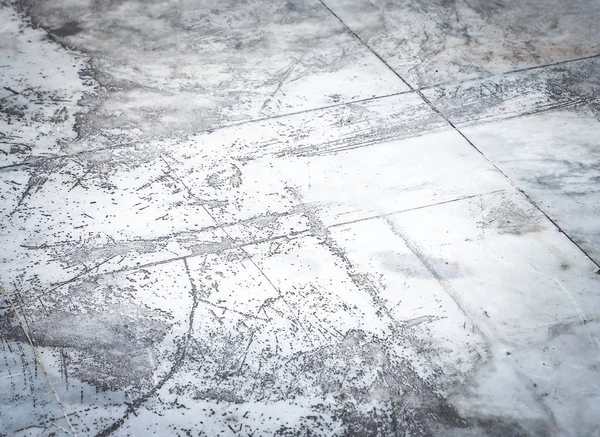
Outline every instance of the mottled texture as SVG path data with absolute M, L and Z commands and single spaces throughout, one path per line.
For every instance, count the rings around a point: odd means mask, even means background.
M 600 54 L 600 33 L 596 31 L 600 13 L 600 3 L 593 1 L 531 0 L 404 0 L 391 2 L 386 0 L 324 0 L 325 4 L 389 65 L 413 87 L 420 88 L 540 66 L 596 55 Z
M 600 428 L 600 324 L 600 197 L 600 138 L 598 2 L 514 2 L 218 1 L 0 0 L 0 257 L 0 436 L 409 436 L 595 436 Z

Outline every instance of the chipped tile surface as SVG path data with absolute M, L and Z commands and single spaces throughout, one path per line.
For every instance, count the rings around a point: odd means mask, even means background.
M 600 428 L 600 370 L 599 145 L 597 6 L 594 2 L 398 3 L 301 0 L 282 2 L 122 2 L 21 0 L 0 3 L 0 246 L 0 281 L 5 285 L 0 298 L 0 436 L 305 436 L 595 436 Z
M 600 94 L 600 59 L 594 58 L 576 61 L 554 66 L 521 71 L 439 86 L 423 90 L 423 95 L 448 119 L 456 125 L 463 126 L 507 118 L 595 101 Z
M 70 87 L 82 86 L 86 96 L 100 86 L 98 98 L 84 101 L 93 115 L 80 124 L 76 140 L 86 148 L 109 147 L 115 144 L 183 136 L 225 125 L 406 91 L 408 87 L 390 71 L 365 47 L 353 38 L 337 20 L 317 2 L 311 0 L 262 2 L 260 6 L 251 3 L 178 1 L 176 6 L 164 1 L 102 2 L 92 1 L 56 3 L 41 1 L 24 2 L 30 14 L 56 40 L 87 54 L 80 62 L 87 60 L 93 68 L 93 81 L 85 86 L 77 81 Z M 75 65 L 75 55 L 59 48 L 55 49 L 65 59 L 60 65 L 65 71 L 50 71 L 36 59 L 47 54 L 46 43 L 23 38 L 16 41 L 14 51 L 24 50 L 32 53 L 34 66 L 27 75 L 19 71 L 15 73 L 16 89 L 33 88 L 31 92 L 46 93 L 53 92 L 57 79 L 86 74 L 88 65 Z M 57 111 L 72 124 L 72 114 L 58 105 Z M 28 106 L 23 116 L 32 117 L 33 106 Z M 48 63 L 55 62 L 48 52 Z M 23 141 L 30 149 L 36 145 Z M 36 75 L 34 83 L 28 75 Z

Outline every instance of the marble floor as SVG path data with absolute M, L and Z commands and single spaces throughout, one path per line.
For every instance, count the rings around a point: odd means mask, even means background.
M 600 436 L 600 3 L 596 0 L 415 0 L 411 1 L 355 0 L 1 0 L 0 5 L 0 325 L 0 436 L 182 436 Z

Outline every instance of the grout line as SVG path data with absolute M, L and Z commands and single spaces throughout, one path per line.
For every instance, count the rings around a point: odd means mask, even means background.
M 308 333 L 305 329 L 299 318 L 294 311 L 290 303 L 286 299 L 280 289 L 276 287 L 272 281 L 258 265 L 247 251 L 237 242 L 236 242 L 220 223 L 208 209 L 205 204 L 201 206 L 214 223 L 225 235 L 230 242 L 230 244 L 245 254 L 250 262 L 262 275 L 276 292 L 289 309 L 291 314 L 300 328 L 308 335 Z M 189 188 L 165 159 L 162 155 L 160 155 L 162 160 L 173 174 L 173 178 L 177 180 L 188 192 L 193 197 L 202 202 L 202 200 L 197 198 L 196 196 Z M 187 266 L 187 260 L 184 256 L 184 262 Z M 309 337 L 309 341 L 312 342 Z
M 241 121 L 237 123 L 226 124 L 213 128 L 208 128 L 198 133 L 207 132 L 211 132 L 219 129 L 239 126 L 252 123 L 278 119 L 281 118 L 319 111 L 322 110 L 362 103 L 393 97 L 405 94 L 409 94 L 413 92 L 413 89 L 377 96 L 337 103 L 329 105 L 306 109 L 293 112 L 278 114 L 271 116 L 263 117 Z M 198 135 L 196 133 L 189 135 Z
M 348 106 L 399 96 L 405 94 L 410 94 L 415 92 L 411 89 L 400 92 L 337 103 L 335 104 L 302 110 L 294 112 L 278 114 L 272 116 L 246 120 L 235 123 L 225 124 L 213 127 L 209 127 L 187 135 L 183 141 L 187 141 L 191 137 L 204 134 L 209 134 L 218 130 L 271 120 L 272 120 L 325 110 L 339 107 Z M 37 161 L 45 161 L 59 159 L 67 159 L 87 154 L 113 150 L 124 149 L 147 143 L 153 140 L 140 140 L 138 141 L 131 141 L 120 144 L 110 146 L 84 150 L 69 154 L 44 156 L 34 156 L 31 160 L 2 166 L 0 166 L 0 171 L 22 166 L 35 165 Z
M 203 204 L 202 207 L 215 223 L 219 227 L 234 246 L 245 254 L 250 262 L 267 281 L 287 306 L 295 322 L 305 333 L 310 343 L 312 344 L 312 340 L 310 339 L 309 335 L 292 306 L 281 291 L 266 274 L 260 266 L 255 262 L 253 258 L 240 244 L 236 242 L 224 228 L 224 226 L 220 224 Z
M 593 259 L 578 243 L 574 241 L 572 237 L 567 234 L 532 198 L 529 194 L 528 194 L 509 178 L 507 174 L 495 163 L 490 159 L 453 123 L 447 118 L 443 116 L 439 110 L 423 95 L 418 90 L 417 92 L 426 103 L 456 131 L 461 137 L 504 177 L 513 187 L 524 195 L 528 201 L 546 217 L 549 221 L 577 247 L 596 267 L 600 268 L 600 264 Z
M 337 227 L 361 222 L 371 220 L 382 218 L 386 218 L 393 215 L 405 213 L 452 203 L 489 195 L 507 191 L 506 189 L 500 189 L 489 192 L 475 194 L 439 202 L 406 209 L 393 211 L 374 216 L 370 216 L 344 222 L 337 223 L 327 226 L 329 228 L 333 228 Z
M 594 97 L 590 97 L 588 98 L 580 98 L 563 102 L 540 105 L 531 110 L 526 110 L 520 113 L 506 113 L 499 116 L 493 115 L 484 118 L 474 119 L 464 122 L 463 121 L 455 123 L 458 128 L 466 128 L 485 125 L 487 124 L 498 123 L 517 118 L 540 114 L 567 109 L 578 106 L 585 106 L 593 103 L 598 99 Z
M 400 133 L 392 135 L 384 135 L 367 141 L 363 141 L 356 144 L 341 146 L 333 148 L 324 148 L 320 150 L 310 149 L 300 149 L 281 152 L 274 156 L 277 158 L 284 157 L 308 157 L 330 155 L 367 147 L 376 147 L 390 142 L 416 139 L 428 135 L 448 130 L 448 126 L 442 124 L 440 125 L 432 125 L 421 130 L 406 134 L 407 133 Z
M 552 67 L 585 60 L 589 59 L 600 58 L 600 53 L 583 57 L 570 59 L 546 64 L 501 72 L 485 76 L 468 79 L 460 81 L 452 81 L 434 84 L 419 88 L 416 88 L 411 85 L 402 77 L 374 50 L 349 26 L 328 6 L 324 2 L 324 0 L 317 0 L 320 4 L 336 18 L 348 31 L 388 68 L 406 85 L 413 91 L 418 93 L 423 90 L 427 90 L 450 85 L 458 85 L 469 82 L 496 77 L 505 76 L 511 74 Z
M 457 81 L 449 81 L 437 83 L 418 88 L 418 91 L 426 90 L 455 85 L 459 85 L 486 79 L 490 79 L 509 75 L 519 73 L 560 66 L 562 65 L 591 59 L 600 58 L 600 53 L 597 54 L 555 62 L 512 70 L 505 71 L 474 78 Z
M 246 120 L 235 123 L 225 124 L 207 128 L 193 133 L 188 134 L 187 138 L 205 133 L 210 133 L 222 129 L 271 120 L 345 106 L 379 100 L 406 94 L 416 93 L 421 96 L 420 92 L 447 86 L 466 84 L 498 77 L 507 76 L 511 74 L 548 68 L 600 57 L 599 54 L 519 69 L 458 81 L 451 81 L 434 84 L 419 88 L 414 88 L 403 78 L 377 53 L 368 45 L 322 1 L 318 0 L 328 11 L 338 19 L 353 36 L 357 39 L 405 84 L 409 89 L 405 91 L 343 102 L 309 109 Z M 22 166 L 33 165 L 38 161 L 70 158 L 86 154 L 132 147 L 146 143 L 151 140 L 129 141 L 121 144 L 76 152 L 71 154 L 43 156 L 34 156 L 31 160 L 7 165 L 0 167 L 0 171 Z M 518 117 L 522 115 L 528 115 L 549 110 L 550 109 L 534 107 L 531 111 L 514 115 L 508 118 Z M 583 103 L 595 100 L 595 98 L 583 99 Z M 504 120 L 503 116 L 490 121 Z M 482 119 L 480 123 L 486 123 L 491 120 Z M 479 124 L 477 120 L 475 124 Z
M 383 58 L 364 41 L 361 37 L 340 18 L 330 7 L 325 4 L 323 0 L 317 0 L 320 4 L 340 22 L 346 29 L 350 33 L 382 63 L 398 78 L 407 86 L 410 90 L 419 94 L 419 90 L 416 89 L 412 86 L 393 69 Z
M 524 195 L 528 201 L 546 217 L 558 230 L 561 233 L 574 245 L 600 270 L 600 262 L 596 260 L 581 247 L 579 243 L 578 243 L 557 224 L 555 220 L 550 217 L 543 209 L 541 209 L 531 196 L 525 192 L 520 188 L 518 186 L 514 185 L 516 189 Z
M 129 272 L 141 269 L 163 265 L 179 261 L 185 261 L 189 259 L 204 256 L 208 254 L 220 254 L 227 251 L 231 251 L 236 249 L 246 254 L 247 258 L 251 258 L 250 254 L 245 250 L 246 247 L 260 244 L 285 238 L 298 238 L 311 233 L 311 229 L 307 229 L 285 233 L 266 238 L 238 242 L 224 229 L 239 225 L 241 222 L 226 223 L 221 225 L 216 221 L 214 217 L 210 217 L 215 221 L 216 225 L 209 228 L 204 228 L 197 231 L 200 232 L 213 228 L 222 230 L 229 239 L 231 246 L 213 251 L 194 253 L 169 258 L 165 259 L 103 272 L 98 275 L 103 276 Z M 447 200 L 406 209 L 392 211 L 376 215 L 371 215 L 353 220 L 344 221 L 326 225 L 326 228 L 334 228 L 355 223 L 384 218 L 394 215 L 438 206 L 502 192 L 506 191 L 506 188 L 489 192 L 480 193 Z M 98 265 L 84 271 L 70 279 L 54 285 L 51 290 L 56 289 L 72 281 L 88 274 L 98 266 L 109 261 L 110 259 L 104 261 Z M 281 216 L 286 216 L 299 213 L 294 210 Z M 300 206 L 305 207 L 311 205 L 305 203 Z
M 41 370 L 51 391 L 57 402 L 63 415 L 63 417 L 66 421 L 72 435 L 76 437 L 77 435 L 69 419 L 65 408 L 61 401 L 55 388 L 49 376 L 30 335 L 26 326 L 26 322 L 23 317 L 13 304 L 7 291 L 2 282 L 0 282 L 0 287 L 1 293 L 18 319 L 21 327 L 33 351 L 35 359 Z
M 600 268 L 600 264 L 597 262 L 577 243 L 544 211 L 540 208 L 538 204 L 526 193 L 511 180 L 504 171 L 503 171 L 478 148 L 451 120 L 442 114 L 422 92 L 420 89 L 415 89 L 376 52 L 353 30 L 321 0 L 316 0 L 320 3 L 361 43 L 403 82 L 407 86 L 413 91 L 419 95 L 424 102 L 454 130 L 475 150 L 490 164 L 516 189 L 523 194 L 530 203 L 537 209 L 564 235 L 597 267 Z M 544 67 L 531 67 L 517 71 L 525 71 Z M 600 55 L 595 55 L 583 58 L 577 60 L 594 58 Z M 552 65 L 559 65 L 572 61 L 562 61 Z

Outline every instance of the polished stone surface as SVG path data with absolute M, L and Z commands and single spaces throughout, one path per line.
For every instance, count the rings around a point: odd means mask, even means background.
M 0 244 L 3 249 L 0 270 L 0 436 L 381 436 L 596 436 L 600 427 L 600 239 L 600 35 L 595 31 L 600 13 L 597 2 L 402 2 L 311 0 L 256 2 L 26 0 L 0 2 Z
M 326 5 L 363 41 L 415 89 L 551 64 L 598 55 L 600 51 L 600 34 L 596 30 L 600 14 L 600 4 L 594 1 L 528 0 L 451 0 L 404 0 L 393 2 L 386 0 L 322 0 Z
M 463 129 L 464 134 L 488 157 L 500 167 L 514 183 L 525 191 L 536 205 L 550 216 L 561 229 L 578 244 L 598 263 L 600 263 L 600 105 L 596 103 L 589 105 L 582 104 L 488 124 L 473 126 Z

